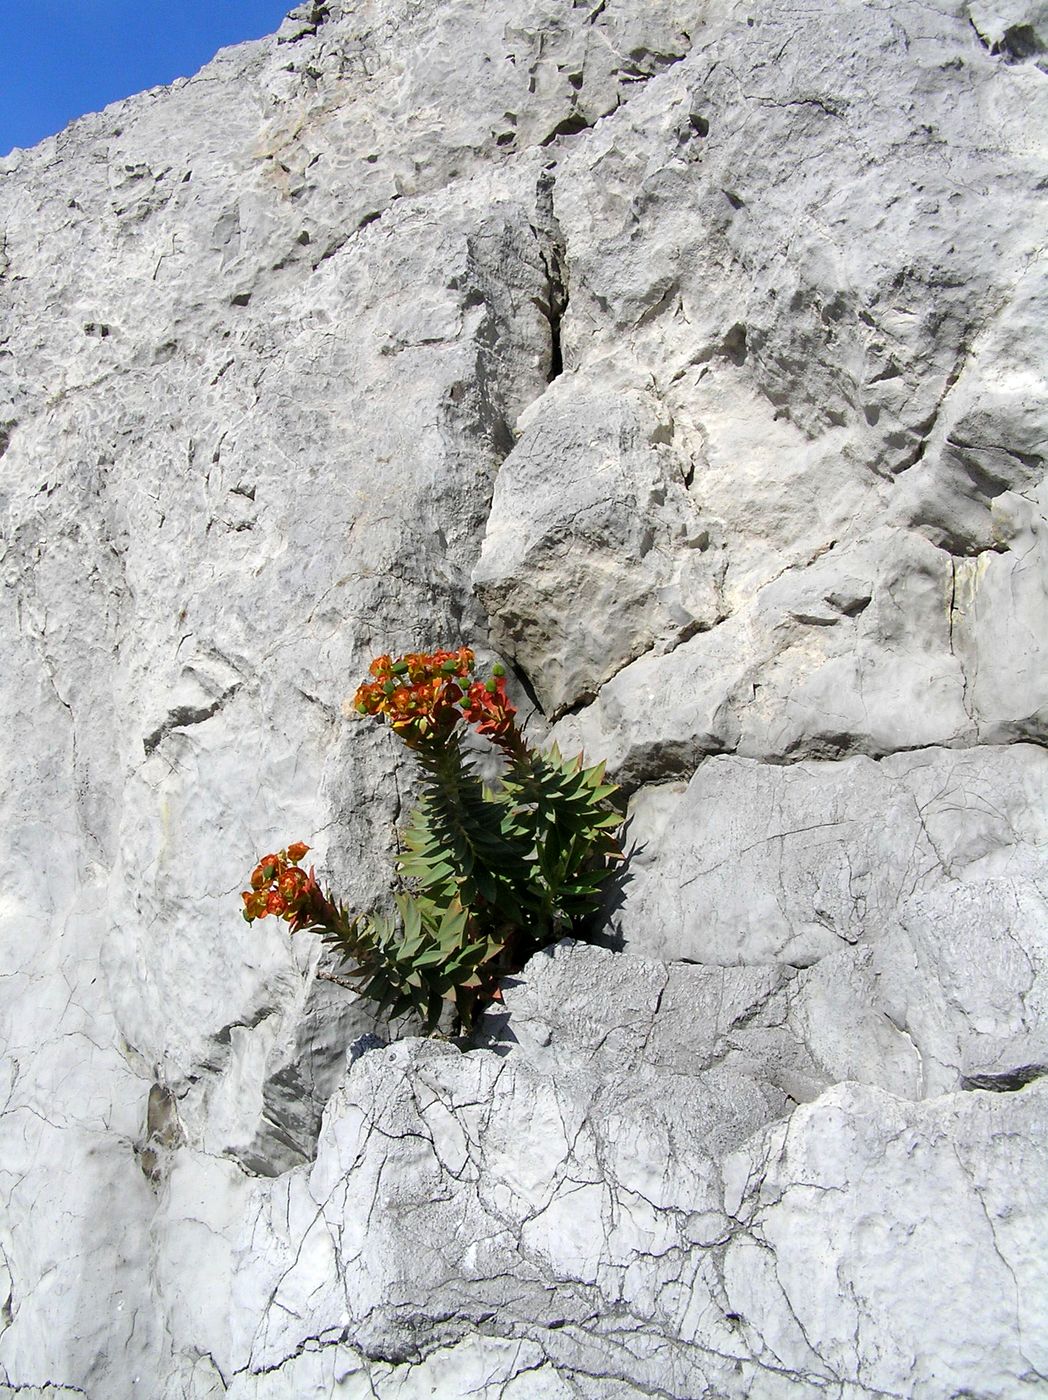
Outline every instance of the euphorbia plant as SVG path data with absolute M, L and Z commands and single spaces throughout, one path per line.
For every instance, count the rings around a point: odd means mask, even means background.
M 486 680 L 477 676 L 473 651 L 462 649 L 377 657 L 352 702 L 356 713 L 385 720 L 416 757 L 423 771 L 423 795 L 409 822 L 397 868 L 404 889 L 394 896 L 395 913 L 348 914 L 299 864 L 309 849 L 301 841 L 261 860 L 243 897 L 246 920 L 278 915 L 295 931 L 314 930 L 347 962 L 352 985 L 395 1017 L 413 1010 L 433 1029 L 446 999 L 454 1002 L 460 1026 L 469 1029 L 480 1006 L 497 994 L 498 978 L 519 969 L 533 952 L 572 931 L 598 906 L 601 886 L 621 857 L 616 838 L 622 821 L 607 801 L 618 789 L 603 782 L 603 763 L 586 769 L 580 757 L 566 761 L 555 746 L 547 753 L 532 748 L 518 726 L 501 665 Z M 486 788 L 462 748 L 468 726 L 490 742 L 506 763 L 498 790 Z

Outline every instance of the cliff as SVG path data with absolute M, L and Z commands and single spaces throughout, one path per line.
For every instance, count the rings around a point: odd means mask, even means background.
M 1044 134 L 1048 131 L 1048 10 L 1040 0 L 516 0 L 330 0 L 296 9 L 273 38 L 224 51 L 193 79 L 138 96 L 0 163 L 0 436 L 5 872 L 0 927 L 0 1392 L 60 1400 L 568 1397 L 1034 1397 L 1048 1384 L 1048 535 Z M 351 903 L 382 900 L 413 771 L 389 735 L 339 713 L 375 652 L 464 643 L 506 660 L 534 732 L 603 759 L 629 798 L 630 878 L 605 913 L 603 946 L 559 944 L 511 982 L 471 1048 L 390 1033 L 318 970 L 315 944 L 239 918 L 237 895 L 258 852 L 300 838 Z

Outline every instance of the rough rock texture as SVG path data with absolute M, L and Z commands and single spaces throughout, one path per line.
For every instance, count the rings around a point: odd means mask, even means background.
M 298 8 L 272 39 L 226 51 L 194 79 L 126 101 L 0 163 L 0 410 L 5 879 L 0 905 L 0 1394 L 121 1400 L 312 1397 L 904 1397 L 1032 1397 L 1048 1388 L 1048 766 L 1048 521 L 1043 137 L 1048 127 L 1048 7 L 1036 0 L 810 0 L 331 0 Z M 511 661 L 535 730 L 604 758 L 630 797 L 630 877 L 606 909 L 605 948 L 562 945 L 532 960 L 469 1049 L 390 1034 L 318 971 L 318 949 L 238 920 L 236 894 L 261 848 L 302 837 L 349 901 L 381 900 L 413 773 L 392 740 L 338 712 L 374 652 L 463 640 Z

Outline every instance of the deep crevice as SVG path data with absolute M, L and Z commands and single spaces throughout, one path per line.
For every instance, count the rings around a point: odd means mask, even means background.
M 539 143 L 543 148 L 551 145 L 558 137 L 578 135 L 590 129 L 594 124 L 574 109 L 558 122 Z
M 540 173 L 536 187 L 536 221 L 535 232 L 539 242 L 539 249 L 546 280 L 543 300 L 538 303 L 548 323 L 550 338 L 549 367 L 547 373 L 547 382 L 551 383 L 563 373 L 562 323 L 569 303 L 565 241 L 554 209 L 555 162 L 550 164 Z
M 991 41 L 979 30 L 974 20 L 969 17 L 969 24 L 982 48 L 986 50 L 991 56 L 1003 58 L 1008 64 L 1022 62 L 1044 52 L 1045 47 L 1033 25 L 1020 23 L 1009 26 L 1003 30 L 1000 39 Z
M 843 762 L 854 757 L 863 757 L 876 764 L 899 755 L 934 750 L 962 753 L 978 748 L 1002 749 L 1025 743 L 1048 751 L 1048 740 L 1035 735 L 1019 735 L 993 743 L 974 739 L 969 743 L 947 742 L 904 745 L 881 751 L 854 741 L 854 736 L 840 735 L 799 742 L 789 752 L 773 754 L 739 753 L 737 743 L 727 742 L 702 748 L 687 739 L 643 746 L 625 754 L 617 766 L 609 761 L 608 780 L 617 784 L 627 798 L 640 788 L 674 782 L 690 782 L 705 762 L 715 758 L 732 757 L 767 766 L 788 768 L 803 762 Z
M 287 21 L 299 23 L 302 27 L 286 38 L 277 36 L 277 43 L 281 45 L 298 42 L 307 37 L 315 37 L 319 29 L 330 17 L 330 6 L 325 3 L 312 3 L 295 7 L 287 16 Z
M 1009 1071 L 991 1072 L 961 1077 L 961 1086 L 964 1091 L 981 1090 L 995 1092 L 1016 1092 L 1035 1080 L 1048 1075 L 1048 1064 L 1034 1064 L 1019 1067 Z
M 985 38 L 978 28 L 974 20 L 969 16 L 969 24 L 975 36 L 977 41 L 981 47 L 989 52 L 991 48 L 990 42 Z
M 956 384 L 967 361 L 969 353 L 967 342 L 962 342 L 952 367 L 947 375 L 935 405 L 930 414 L 922 421 L 914 425 L 919 438 L 909 460 L 892 469 L 892 477 L 897 478 L 918 464 L 923 459 L 946 400 Z
M 545 718 L 545 714 L 529 677 L 516 661 L 506 657 L 508 666 L 515 680 L 534 708 L 535 714 Z
M 143 738 L 143 749 L 147 757 L 152 754 L 167 735 L 175 730 L 185 728 L 205 721 L 213 716 L 241 687 L 238 681 L 208 706 L 180 706 L 170 711 L 166 719 L 153 731 Z

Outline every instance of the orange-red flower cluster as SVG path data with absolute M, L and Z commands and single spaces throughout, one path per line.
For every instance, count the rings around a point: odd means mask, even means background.
M 395 660 L 386 654 L 375 659 L 369 667 L 373 680 L 359 686 L 352 704 L 360 714 L 385 717 L 411 748 L 438 747 L 447 740 L 462 718 L 512 756 L 522 742 L 514 720 L 516 709 L 507 696 L 504 668 L 496 663 L 492 677 L 486 681 L 474 678 L 475 658 L 472 650 L 464 646 L 457 651 L 438 650 L 432 653 L 410 653 Z
M 248 923 L 272 914 L 288 922 L 293 932 L 327 921 L 330 907 L 316 880 L 313 867 L 307 872 L 299 867 L 298 863 L 310 849 L 305 843 L 295 842 L 279 853 L 263 856 L 251 875 L 251 889 L 241 893 L 244 904 L 243 916 Z
M 506 693 L 505 675 L 496 673 L 494 677 L 486 682 L 474 681 L 470 686 L 463 702 L 463 711 L 468 722 L 476 728 L 478 732 L 503 749 L 510 747 L 516 734 L 515 718 L 516 710 Z
M 361 684 L 354 697 L 354 706 L 360 714 L 384 716 L 410 747 L 443 742 L 451 733 L 462 716 L 458 706 L 464 697 L 463 683 L 473 675 L 475 659 L 471 649 L 464 647 L 455 652 L 440 650 L 430 653 L 411 653 L 394 660 L 386 654 L 376 658 L 368 668 L 375 680 Z

